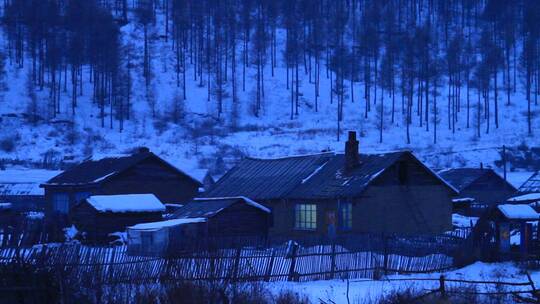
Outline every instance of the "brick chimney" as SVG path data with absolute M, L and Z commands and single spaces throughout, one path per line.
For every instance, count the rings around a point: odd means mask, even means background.
M 348 139 L 345 144 L 345 169 L 346 171 L 350 171 L 352 170 L 359 165 L 360 162 L 359 157 L 359 142 L 356 137 L 356 131 L 349 131 L 348 134 Z

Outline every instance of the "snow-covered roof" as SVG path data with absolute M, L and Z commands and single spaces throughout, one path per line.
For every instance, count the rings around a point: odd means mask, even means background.
M 111 212 L 115 213 L 132 212 L 161 212 L 165 211 L 165 207 L 157 197 L 153 194 L 128 194 L 124 195 L 102 195 L 90 196 L 85 200 L 99 212 Z
M 345 154 L 328 153 L 275 159 L 263 159 L 245 158 L 223 176 L 204 196 L 209 197 L 224 197 L 243 196 L 258 200 L 285 199 L 322 199 L 346 197 L 359 197 L 376 178 L 403 158 L 416 163 L 424 168 L 426 172 L 434 177 L 453 192 L 457 194 L 457 190 L 424 164 L 409 151 L 405 150 L 398 152 L 379 154 L 359 154 L 360 164 L 348 172 L 345 172 Z
M 156 230 L 164 228 L 177 226 L 187 224 L 206 222 L 208 220 L 205 218 L 186 218 L 182 219 L 175 219 L 163 221 L 144 223 L 138 224 L 127 228 L 134 230 Z
M 151 152 L 143 150 L 133 154 L 118 154 L 96 155 L 69 169 L 43 183 L 45 185 L 55 186 L 62 185 L 82 185 L 102 183 L 114 177 L 144 161 L 151 159 L 155 159 L 166 167 L 173 170 L 178 174 L 188 178 L 199 185 L 201 183 L 189 175 L 180 170 L 155 154 Z
M 0 170 L 0 195 L 7 196 L 25 195 L 40 196 L 44 196 L 44 189 L 40 188 L 40 184 L 61 173 L 61 171 L 38 169 L 8 169 L 6 170 Z
M 510 198 L 506 201 L 511 202 L 515 202 L 532 201 L 536 201 L 540 200 L 540 193 L 528 193 L 530 194 L 526 194 Z
M 12 205 L 11 203 L 0 203 L 0 210 L 6 210 L 11 209 Z
M 475 200 L 474 198 L 466 197 L 462 198 L 458 198 L 452 199 L 452 202 L 455 203 L 461 203 L 470 202 L 474 202 Z
M 532 207 L 528 205 L 518 204 L 503 204 L 497 206 L 501 212 L 507 219 L 526 220 L 538 220 L 540 216 Z

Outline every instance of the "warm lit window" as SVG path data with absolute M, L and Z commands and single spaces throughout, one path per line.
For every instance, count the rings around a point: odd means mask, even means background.
M 53 205 L 54 211 L 66 214 L 69 212 L 69 195 L 65 193 L 57 193 L 53 195 Z
M 340 221 L 341 229 L 344 230 L 348 230 L 352 229 L 352 203 L 346 202 L 341 202 L 340 205 Z
M 298 229 L 315 230 L 317 227 L 317 209 L 315 204 L 297 204 L 295 207 L 295 228 Z

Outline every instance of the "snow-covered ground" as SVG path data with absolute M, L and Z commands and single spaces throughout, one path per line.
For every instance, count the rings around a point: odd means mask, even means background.
M 383 295 L 396 291 L 403 291 L 412 288 L 418 290 L 435 289 L 439 287 L 439 281 L 392 281 L 387 279 L 397 279 L 428 278 L 439 279 L 442 274 L 448 279 L 456 279 L 474 281 L 526 282 L 528 281 L 525 271 L 511 263 L 495 263 L 491 264 L 478 262 L 466 267 L 444 273 L 419 274 L 407 275 L 392 275 L 377 281 L 369 280 L 349 280 L 349 297 L 350 303 L 365 303 L 369 300 L 377 300 Z M 347 303 L 347 280 L 331 280 L 329 281 L 298 282 L 273 282 L 265 285 L 275 294 L 287 290 L 307 296 L 312 303 L 321 303 L 321 299 L 325 303 Z M 477 291 L 494 292 L 494 285 L 477 284 Z M 540 285 L 540 271 L 531 271 L 531 276 L 536 286 Z M 513 290 L 529 290 L 525 287 L 507 287 L 506 291 Z M 447 283 L 445 288 L 460 287 L 458 283 Z
M 256 83 L 255 78 L 256 68 L 251 66 L 247 68 L 246 89 L 242 90 L 241 80 L 237 83 L 239 96 L 238 109 L 234 108 L 230 95 L 232 90 L 230 82 L 226 86 L 223 114 L 218 118 L 216 96 L 207 101 L 208 86 L 205 75 L 202 87 L 194 77 L 193 66 L 188 66 L 186 99 L 184 103 L 185 117 L 180 125 L 172 123 L 170 119 L 174 97 L 183 95 L 182 87 L 177 87 L 174 68 L 175 58 L 169 41 L 158 38 L 163 31 L 162 12 L 158 11 L 156 26 L 150 28 L 151 65 L 153 77 L 147 90 L 142 75 L 143 47 L 142 28 L 134 21 L 121 28 L 122 51 L 131 53 L 134 66 L 132 73 L 133 83 L 131 119 L 125 123 L 124 130 L 120 133 L 118 121 L 114 119 L 111 126 L 107 109 L 104 128 L 100 127 L 99 110 L 91 99 L 92 85 L 88 80 L 89 70 L 84 68 L 84 95 L 80 97 L 75 115 L 71 115 L 70 90 L 61 93 L 60 112 L 53 122 L 30 125 L 24 118 L 29 103 L 26 86 L 30 65 L 20 68 L 13 65 L 7 65 L 7 79 L 8 87 L 0 107 L 1 125 L 0 140 L 12 139 L 15 146 L 11 151 L 0 150 L 0 157 L 14 161 L 24 160 L 41 162 L 50 157 L 61 160 L 67 156 L 80 159 L 93 153 L 123 153 L 136 146 L 146 146 L 163 157 L 188 169 L 199 167 L 214 169 L 219 174 L 223 173 L 219 159 L 223 158 L 227 166 L 242 155 L 262 157 L 293 155 L 331 150 L 343 151 L 344 130 L 357 130 L 360 134 L 360 151 L 366 153 L 402 149 L 411 149 L 435 169 L 453 166 L 479 166 L 480 162 L 489 165 L 500 159 L 500 150 L 503 144 L 514 146 L 524 143 L 532 147 L 540 143 L 540 137 L 527 135 L 525 114 L 526 104 L 523 94 L 517 91 L 508 107 L 501 99 L 500 126 L 486 134 L 483 123 L 481 137 L 477 137 L 474 121 L 467 129 L 464 109 L 460 114 L 455 133 L 449 130 L 446 119 L 446 89 L 441 88 L 437 143 L 433 144 L 433 119 L 428 132 L 415 115 L 411 127 L 411 144 L 407 144 L 400 94 L 396 95 L 396 120 L 391 122 L 391 103 L 389 98 L 385 101 L 383 142 L 379 144 L 379 105 L 375 106 L 368 118 L 364 118 L 363 84 L 353 83 L 355 102 L 347 95 L 344 106 L 344 119 L 341 125 L 341 141 L 337 142 L 336 99 L 330 103 L 330 79 L 323 73 L 320 84 L 319 111 L 314 111 L 315 88 L 301 67 L 299 114 L 290 118 L 290 91 L 286 89 L 286 69 L 280 57 L 272 78 L 270 63 L 265 66 L 265 87 L 260 116 L 255 118 L 253 110 Z M 48 88 L 41 91 L 36 88 L 39 101 L 39 113 L 46 119 L 51 117 L 48 107 Z M 283 47 L 284 33 L 278 29 L 278 55 Z M 152 117 L 148 94 L 155 100 L 156 116 Z M 232 128 L 235 110 L 239 113 L 236 127 Z

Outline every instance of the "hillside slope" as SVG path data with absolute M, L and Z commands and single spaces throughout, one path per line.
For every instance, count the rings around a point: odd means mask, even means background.
M 362 152 L 371 153 L 401 149 L 413 150 L 434 167 L 461 166 L 477 166 L 482 162 L 492 165 L 499 159 L 502 146 L 516 147 L 520 145 L 539 146 L 540 140 L 536 135 L 539 125 L 536 115 L 539 106 L 533 104 L 533 134 L 528 134 L 525 116 L 527 106 L 522 83 L 507 106 L 501 92 L 498 129 L 492 124 L 487 134 L 487 122 L 482 116 L 480 137 L 477 132 L 477 92 L 471 92 L 470 125 L 466 126 L 466 108 L 461 107 L 454 132 L 448 126 L 447 83 L 439 89 L 438 133 L 437 143 L 434 143 L 434 109 L 430 107 L 429 130 L 417 120 L 413 120 L 410 127 L 411 143 L 407 143 L 405 124 L 406 120 L 399 90 L 395 96 L 395 120 L 391 123 L 392 109 L 389 93 L 381 96 L 380 88 L 374 88 L 379 96 L 377 100 L 370 100 L 372 107 L 370 115 L 365 117 L 364 85 L 360 82 L 353 83 L 354 101 L 352 101 L 350 84 L 346 82 L 343 106 L 343 118 L 337 131 L 338 104 L 336 96 L 330 96 L 331 75 L 321 71 L 317 112 L 315 108 L 315 85 L 302 65 L 299 70 L 299 112 L 291 117 L 291 91 L 287 87 L 287 70 L 283 59 L 286 35 L 284 29 L 277 29 L 277 64 L 273 70 L 269 63 L 264 66 L 264 93 L 258 118 L 254 113 L 257 70 L 253 63 L 247 69 L 245 91 L 241 82 L 237 83 L 238 101 L 233 103 L 231 82 L 226 82 L 223 97 L 223 113 L 219 114 L 215 94 L 215 78 L 210 78 L 212 91 L 209 99 L 207 77 L 195 80 L 194 65 L 188 65 L 186 72 L 186 101 L 182 100 L 183 89 L 178 86 L 175 71 L 176 60 L 172 39 L 163 39 L 164 7 L 158 7 L 155 25 L 149 26 L 150 65 L 152 78 L 148 86 L 143 75 L 143 26 L 136 21 L 132 11 L 129 15 L 129 22 L 120 28 L 122 52 L 129 53 L 131 58 L 132 98 L 131 116 L 121 130 L 116 117 L 107 110 L 104 127 L 100 127 L 100 112 L 92 98 L 89 67 L 83 67 L 84 84 L 75 114 L 71 113 L 70 90 L 61 90 L 59 113 L 52 119 L 46 101 L 50 93 L 46 88 L 42 90 L 30 84 L 31 65 L 28 57 L 24 66 L 6 60 L 6 88 L 0 101 L 1 128 L 0 139 L 0 157 L 6 164 L 26 162 L 37 163 L 80 159 L 94 153 L 122 153 L 138 146 L 145 146 L 182 167 L 209 167 L 217 175 L 243 155 L 270 157 L 318 152 L 324 150 L 343 150 L 346 130 L 357 130 L 360 134 L 360 148 Z M 30 92 L 34 92 L 39 103 L 37 107 L 42 119 L 35 124 L 28 121 L 27 113 L 31 103 Z M 380 142 L 381 98 L 384 97 L 382 142 Z M 7 50 L 7 33 L 2 33 L 2 43 Z M 181 113 L 181 121 L 174 123 L 174 112 Z

